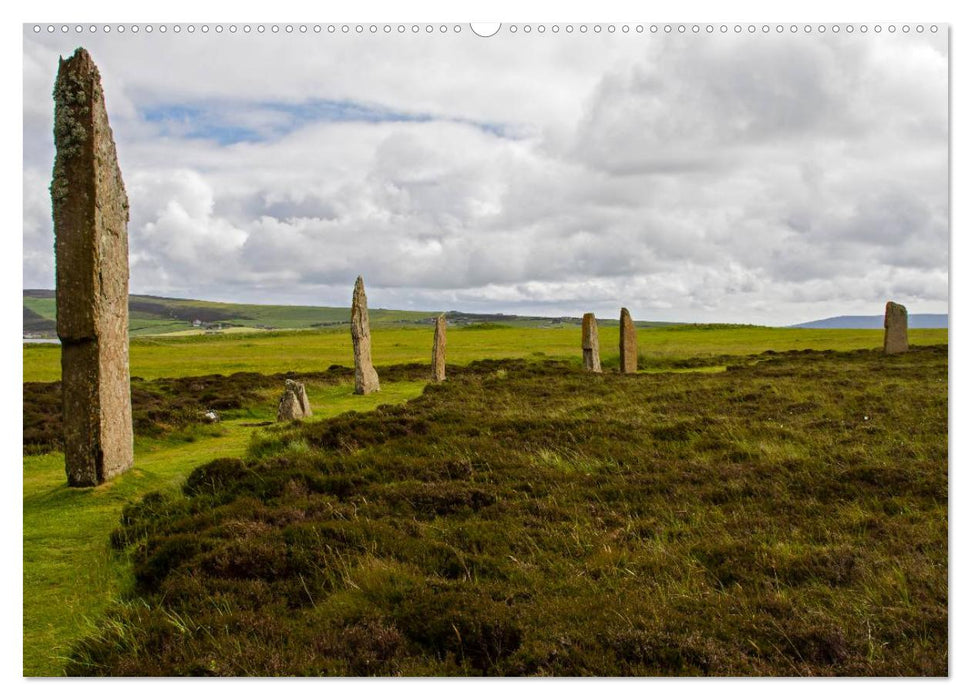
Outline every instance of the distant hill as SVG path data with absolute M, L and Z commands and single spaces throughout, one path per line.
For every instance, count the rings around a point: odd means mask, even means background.
M 824 329 L 883 329 L 883 315 L 874 315 L 872 316 L 839 316 L 797 324 L 790 327 L 797 328 Z M 908 328 L 948 328 L 948 314 L 908 314 Z
M 130 295 L 129 300 L 129 323 L 131 336 L 176 333 L 222 332 L 245 329 L 266 330 L 307 329 L 349 326 L 350 307 L 329 307 L 241 304 L 161 297 L 149 295 Z M 29 289 L 23 291 L 24 322 L 24 337 L 51 338 L 56 336 L 56 303 L 54 290 Z M 451 326 L 480 326 L 484 324 L 516 327 L 547 328 L 580 326 L 580 317 L 550 317 L 468 313 L 448 310 L 445 314 Z M 368 310 L 372 327 L 403 327 L 432 325 L 440 311 L 408 311 L 373 308 Z M 637 327 L 677 325 L 663 322 L 636 322 Z M 597 319 L 602 326 L 616 326 L 619 322 L 615 319 Z
M 25 305 L 23 308 L 23 330 L 25 335 L 32 334 L 40 336 L 56 333 L 56 325 L 55 320 L 45 317 L 29 308 Z
M 350 307 L 328 307 L 238 304 L 162 297 L 149 295 L 130 295 L 129 300 L 129 320 L 130 334 L 134 336 L 186 332 L 210 332 L 249 328 L 258 330 L 307 329 L 346 325 L 349 321 Z M 39 337 L 53 337 L 56 333 L 56 300 L 53 290 L 23 290 L 24 322 L 24 334 Z M 380 309 L 370 309 L 370 318 L 373 326 L 433 323 L 436 313 L 429 311 L 403 311 Z

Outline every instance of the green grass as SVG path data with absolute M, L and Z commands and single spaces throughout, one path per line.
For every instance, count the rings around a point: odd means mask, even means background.
M 242 459 L 217 459 L 192 472 L 181 493 L 154 496 L 127 507 L 111 541 L 133 559 L 134 586 L 72 653 L 68 673 L 120 675 L 944 675 L 948 673 L 947 347 L 938 345 L 891 357 L 877 351 L 803 352 L 743 358 L 724 372 L 586 375 L 572 362 L 483 361 L 402 405 L 259 433 Z
M 71 646 L 82 636 L 91 632 L 107 607 L 132 581 L 128 557 L 110 550 L 108 536 L 117 525 L 123 507 L 151 491 L 174 492 L 192 469 L 215 458 L 241 456 L 258 430 L 253 423 L 275 419 L 276 392 L 266 391 L 260 404 L 235 412 L 236 416 L 215 426 L 190 426 L 159 439 L 137 438 L 134 469 L 104 485 L 88 489 L 71 489 L 66 486 L 63 457 L 59 452 L 23 457 L 24 589 L 24 676 L 63 675 L 64 663 Z M 352 384 L 320 385 L 308 384 L 308 393 L 316 415 L 310 420 L 322 420 L 349 410 L 368 411 L 381 404 L 399 403 L 420 394 L 424 382 L 386 383 L 379 394 L 354 397 Z
M 45 298 L 37 298 L 24 295 L 23 300 L 23 305 L 27 308 L 41 316 L 52 321 L 56 319 L 56 301 L 53 297 Z
M 164 319 L 152 318 L 140 318 L 133 314 L 130 318 L 129 326 L 131 336 L 160 335 L 177 332 L 186 331 L 190 326 L 184 322 Z
M 351 339 L 348 330 L 271 333 L 248 335 L 132 338 L 130 349 L 131 375 L 148 379 L 250 371 L 267 374 L 290 371 L 309 372 L 324 370 L 332 364 L 350 365 L 352 361 Z M 767 350 L 784 351 L 796 349 L 845 350 L 882 347 L 882 331 L 783 329 L 759 327 L 700 329 L 677 327 L 638 329 L 639 351 L 649 367 L 651 361 L 752 354 Z M 579 357 L 579 329 L 494 328 L 486 329 L 448 329 L 448 363 L 465 364 L 478 359 Z M 375 329 L 372 333 L 373 355 L 376 366 L 429 361 L 433 334 L 432 328 Z M 60 349 L 57 345 L 23 344 L 24 381 L 56 381 L 60 375 Z M 607 327 L 600 330 L 601 355 L 606 365 L 617 360 L 619 329 Z M 911 345 L 947 343 L 947 329 L 916 329 L 909 332 Z
M 758 664 L 732 666 L 743 673 L 940 673 L 941 614 L 946 625 L 946 357 L 920 364 L 929 357 L 916 352 L 902 359 L 880 357 L 869 364 L 811 353 L 778 377 L 724 372 L 725 365 L 751 362 L 755 352 L 811 349 L 845 351 L 880 346 L 883 332 L 768 328 L 679 328 L 638 329 L 644 394 L 622 389 L 625 403 L 587 394 L 589 377 L 579 385 L 543 375 L 539 361 L 566 357 L 568 375 L 579 366 L 579 329 L 492 328 L 448 329 L 448 364 L 464 365 L 482 358 L 524 358 L 541 374 L 534 381 L 513 366 L 473 369 L 432 391 L 447 411 L 469 411 L 488 430 L 498 412 L 508 424 L 520 427 L 505 438 L 524 470 L 523 494 L 547 490 L 536 505 L 542 510 L 550 505 L 548 495 L 573 515 L 575 538 L 613 547 L 589 523 L 625 506 L 572 480 L 601 478 L 616 483 L 618 461 L 578 446 L 576 430 L 563 431 L 564 416 L 599 427 L 606 436 L 623 423 L 643 451 L 634 462 L 658 470 L 655 529 L 637 530 L 661 544 L 652 567 L 666 563 L 677 584 L 669 576 L 651 588 L 668 602 L 702 593 L 696 615 L 722 615 L 722 637 L 734 628 L 728 622 L 747 612 L 760 615 L 744 603 L 727 612 L 725 596 L 738 591 L 694 587 L 701 568 L 717 570 L 717 561 L 772 562 L 790 578 L 820 574 L 859 552 L 863 576 L 851 588 L 780 589 L 765 605 L 776 612 L 769 623 L 785 630 L 794 622 L 800 634 L 790 640 L 761 626 L 753 639 Z M 24 457 L 24 668 L 27 676 L 63 673 L 65 657 L 79 637 L 104 633 L 104 613 L 134 582 L 129 553 L 110 550 L 107 540 L 123 509 L 150 490 L 175 495 L 188 472 L 216 457 L 250 456 L 259 469 L 275 458 L 286 468 L 302 459 L 317 464 L 318 450 L 312 436 L 262 429 L 251 424 L 272 418 L 276 391 L 263 391 L 263 406 L 228 413 L 218 430 L 188 426 L 155 438 L 138 437 L 135 470 L 98 489 L 67 490 L 59 453 Z M 330 366 L 351 364 L 350 334 L 345 331 L 265 333 L 259 335 L 132 339 L 131 373 L 146 379 L 252 372 L 320 372 Z M 458 489 L 476 489 L 498 473 L 486 446 L 462 432 L 438 437 L 411 455 L 408 434 L 373 443 L 368 438 L 348 455 L 347 470 L 360 468 L 370 458 L 396 477 L 428 468 L 454 470 L 460 482 L 468 468 L 489 468 Z M 369 397 L 350 396 L 349 384 L 309 384 L 316 422 L 352 408 L 370 411 L 379 402 L 398 403 L 420 392 L 421 381 L 384 381 L 382 393 Z M 395 363 L 429 361 L 431 329 L 375 328 L 373 352 L 379 369 Z M 642 617 L 640 632 L 608 644 L 643 656 L 661 638 L 681 650 L 682 672 L 719 672 L 718 659 L 703 655 L 673 629 L 651 628 Z M 426 587 L 428 571 L 379 556 L 348 571 L 349 581 L 395 590 L 389 580 Z M 355 623 L 339 616 L 365 603 L 351 588 L 332 598 L 325 626 L 347 621 L 350 638 L 400 639 L 366 615 Z M 24 381 L 53 381 L 58 379 L 60 348 L 50 345 L 24 345 Z M 403 664 L 375 657 L 370 668 L 353 665 L 379 652 L 364 644 L 361 659 L 335 660 L 328 672 L 418 672 L 433 668 L 415 659 Z M 702 496 L 689 490 L 689 509 L 673 513 L 672 496 L 682 494 L 679 477 L 705 473 L 726 495 Z M 444 654 L 456 665 L 439 668 L 442 672 L 497 672 L 482 657 L 464 657 L 444 641 Z M 858 490 L 832 501 L 806 489 L 814 481 L 838 484 L 848 469 Z M 729 443 L 715 451 L 696 438 L 704 433 L 697 416 L 714 414 Z M 879 431 L 861 436 L 848 428 L 860 425 L 854 410 L 873 405 L 884 406 Z M 499 543 L 520 561 L 544 539 L 515 529 L 509 531 L 515 542 Z M 739 398 L 762 395 L 792 408 L 797 426 L 772 427 L 775 414 L 760 401 Z M 364 470 L 366 489 L 403 488 L 405 502 L 437 497 L 386 482 L 378 473 Z M 600 327 L 604 367 L 616 366 L 617 328 Z M 914 347 L 947 342 L 947 330 L 910 330 Z M 433 525 L 419 524 L 431 547 L 457 547 Z M 720 382 L 749 381 L 749 389 L 735 391 L 735 404 L 716 390 Z M 746 507 L 736 521 L 724 510 L 727 494 L 740 494 Z M 472 636 L 503 629 L 479 618 L 464 619 Z M 483 401 L 469 398 L 457 386 L 479 382 L 488 389 Z M 879 375 L 884 362 L 897 371 L 907 365 L 912 376 L 868 376 L 862 365 Z M 545 438 L 523 450 L 518 433 L 541 430 Z M 916 480 L 922 469 L 935 485 L 930 498 Z M 352 433 L 368 422 L 363 416 L 338 423 Z M 557 574 L 592 576 L 597 569 L 556 569 Z M 867 665 L 862 663 L 860 629 L 867 629 Z M 704 553 L 709 539 L 728 548 L 722 553 Z M 740 529 L 744 523 L 757 527 L 747 545 Z M 778 511 L 788 503 L 796 514 L 790 523 Z M 767 508 L 773 515 L 766 522 L 757 522 L 755 512 Z M 638 615 L 668 615 L 672 609 L 639 610 Z M 835 662 L 815 666 L 799 655 Z M 347 482 L 355 504 L 360 484 Z M 809 561 L 810 574 L 791 573 Z M 900 486 L 918 484 L 916 496 Z M 703 549 L 684 548 L 684 537 Z M 738 465 L 755 465 L 749 477 Z M 622 378 L 604 377 L 605 387 Z M 396 416 L 379 418 L 390 427 Z
M 187 443 L 149 451 L 139 445 L 135 469 L 107 485 L 91 489 L 71 489 L 65 484 L 63 454 L 55 453 L 24 458 L 24 676 L 62 675 L 65 657 L 73 642 L 91 628 L 110 601 L 122 591 L 130 574 L 127 559 L 110 553 L 106 536 L 116 524 L 123 505 L 154 489 L 172 489 L 191 470 L 217 455 L 236 455 L 242 453 L 246 445 L 245 432 L 229 424 L 223 437 L 206 440 L 206 450 L 200 452 L 198 444 Z

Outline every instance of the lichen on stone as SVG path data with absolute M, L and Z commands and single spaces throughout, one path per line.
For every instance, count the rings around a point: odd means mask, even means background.
M 54 136 L 56 155 L 50 188 L 52 198 L 56 201 L 62 200 L 67 194 L 69 187 L 67 169 L 67 163 L 81 154 L 88 136 L 85 122 L 90 118 L 91 108 L 84 78 L 68 69 L 69 61 L 61 60 L 53 92 L 53 98 L 55 103 L 54 126 Z

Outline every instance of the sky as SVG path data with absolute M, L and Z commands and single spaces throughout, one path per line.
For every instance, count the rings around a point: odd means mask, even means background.
M 58 59 L 83 44 L 98 64 L 131 208 L 129 238 L 132 292 L 225 301 L 348 306 L 355 276 L 364 275 L 371 307 L 614 317 L 626 305 L 637 320 L 790 324 L 841 314 L 881 314 L 888 298 L 905 304 L 912 314 L 948 312 L 948 27 L 922 31 L 831 31 L 758 31 L 699 32 L 615 30 L 572 32 L 505 27 L 487 40 L 463 30 L 375 31 L 301 31 L 232 32 L 220 32 L 119 32 L 24 31 L 23 287 L 53 288 L 54 266 L 49 186 L 53 156 L 51 95 Z

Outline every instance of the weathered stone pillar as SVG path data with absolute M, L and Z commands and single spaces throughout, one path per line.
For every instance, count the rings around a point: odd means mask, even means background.
M 355 369 L 355 394 L 368 394 L 380 390 L 378 376 L 372 364 L 371 357 L 371 344 L 367 303 L 363 280 L 359 275 L 355 283 L 352 301 L 351 316 L 351 332 L 353 345 Z
M 637 341 L 635 328 L 629 312 L 627 308 L 622 308 L 620 316 L 620 371 L 623 373 L 637 373 Z
M 61 343 L 63 426 L 66 470 L 69 486 L 95 486 L 132 467 L 133 445 L 128 336 L 128 203 L 106 110 L 99 72 L 86 49 L 78 48 L 72 57 L 60 61 L 54 91 L 54 136 L 56 151 L 51 190 L 55 239 L 57 330 Z
M 594 313 L 585 313 L 582 320 L 582 347 L 584 366 L 585 370 L 592 372 L 598 373 L 602 372 L 599 350 L 598 328 L 596 319 Z
M 446 319 L 444 315 L 439 315 L 436 321 L 434 333 L 432 357 L 432 367 L 433 371 L 432 376 L 433 381 L 438 382 L 444 381 L 446 376 L 445 358 L 446 342 Z
M 884 353 L 889 354 L 908 352 L 908 317 L 906 307 L 888 300 L 885 310 L 884 326 L 885 330 L 884 339 Z

